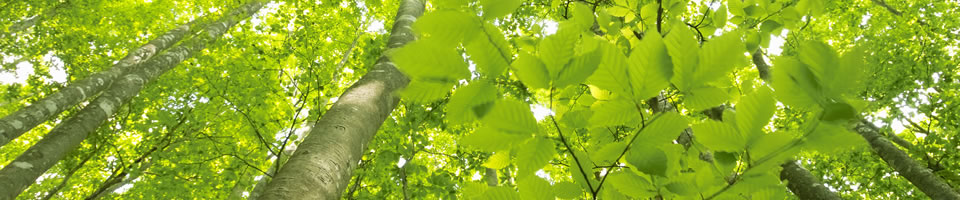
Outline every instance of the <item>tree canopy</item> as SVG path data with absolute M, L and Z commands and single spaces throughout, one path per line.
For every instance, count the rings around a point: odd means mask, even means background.
M 960 199 L 960 26 L 960 2 L 923 0 L 409 0 L 300 1 L 288 0 L 196 1 L 168 0 L 19 0 L 0 3 L 0 199 L 688 199 Z

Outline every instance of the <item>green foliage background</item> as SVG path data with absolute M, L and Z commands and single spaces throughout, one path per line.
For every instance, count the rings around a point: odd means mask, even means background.
M 414 25 L 418 40 L 394 51 L 383 51 L 397 5 L 396 1 L 281 1 L 274 1 L 203 51 L 152 83 L 89 139 L 17 198 L 77 199 L 92 196 L 100 188 L 109 189 L 103 199 L 236 199 L 256 196 L 256 188 L 293 152 L 299 140 L 345 88 L 362 76 L 381 54 L 387 54 L 412 83 L 398 95 L 403 100 L 370 144 L 343 197 L 350 199 L 650 199 L 796 199 L 780 180 L 780 163 L 795 159 L 845 199 L 922 199 L 929 198 L 891 169 L 851 127 L 862 119 L 879 126 L 885 136 L 957 189 L 960 185 L 960 154 L 958 118 L 960 3 L 947 1 L 690 0 L 430 0 L 427 11 Z M 5 74 L 25 66 L 34 68 L 26 82 L 0 85 L 0 114 L 5 115 L 56 91 L 67 83 L 53 81 L 51 71 L 64 70 L 70 82 L 102 70 L 151 38 L 195 18 L 209 19 L 242 4 L 238 1 L 121 0 L 117 1 L 74 0 L 28 1 L 0 2 L 0 54 Z M 0 148 L 0 165 L 6 165 L 78 108 L 73 108 Z M 36 24 L 18 32 L 16 23 L 39 16 Z M 769 67 L 769 76 L 758 68 Z

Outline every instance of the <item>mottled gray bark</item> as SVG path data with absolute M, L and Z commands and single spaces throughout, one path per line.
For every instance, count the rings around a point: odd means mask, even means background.
M 386 55 L 381 55 L 376 64 L 357 82 L 345 91 L 327 113 L 315 124 L 314 128 L 299 146 L 295 153 L 268 185 L 261 199 L 339 199 L 349 183 L 351 176 L 368 144 L 384 121 L 388 117 L 399 101 L 393 94 L 408 84 L 409 79 L 398 70 Z M 388 43 L 388 49 L 398 48 L 415 39 L 410 26 L 424 11 L 424 2 L 420 0 L 403 0 L 400 5 Z
M 56 127 L 41 140 L 0 171 L 0 199 L 13 199 L 37 179 L 36 178 L 64 157 L 66 153 L 76 148 L 83 140 L 126 102 L 133 97 L 147 84 L 206 46 L 204 45 L 215 40 L 241 20 L 247 18 L 260 9 L 265 4 L 260 1 L 254 1 L 245 5 L 208 26 L 203 33 L 179 45 L 148 61 L 142 65 L 143 69 L 139 69 L 125 75 L 79 112 Z
M 186 36 L 190 35 L 192 22 L 173 29 L 142 46 L 132 51 L 108 70 L 96 73 L 84 79 L 75 81 L 53 94 L 0 119 L 0 146 L 4 145 L 36 126 L 54 117 L 63 111 L 77 104 L 109 87 L 118 77 L 135 69 L 137 65 L 142 63 L 161 51 L 166 49 L 179 41 Z
M 780 179 L 787 181 L 787 187 L 792 193 L 801 199 L 806 200 L 837 200 L 842 199 L 835 193 L 830 191 L 825 185 L 820 183 L 818 178 L 808 171 L 799 165 L 793 159 L 781 165 L 783 168 L 780 174 Z
M 903 151 L 898 148 L 891 142 L 879 134 L 879 128 L 875 127 L 871 122 L 863 120 L 856 124 L 855 131 L 865 138 L 872 148 L 874 152 L 882 158 L 887 164 L 898 172 L 900 176 L 905 178 L 929 197 L 936 200 L 945 199 L 953 200 L 960 199 L 960 195 L 955 191 L 942 179 L 938 176 L 930 169 L 910 157 Z

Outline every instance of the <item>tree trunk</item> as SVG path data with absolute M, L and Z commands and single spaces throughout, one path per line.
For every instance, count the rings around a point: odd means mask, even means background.
M 339 199 L 349 182 L 350 178 L 369 142 L 400 100 L 392 94 L 408 84 L 409 79 L 398 70 L 386 55 L 381 55 L 376 64 L 357 82 L 345 91 L 327 113 L 315 124 L 314 128 L 299 146 L 295 153 L 268 185 L 262 199 Z M 400 4 L 388 44 L 389 49 L 397 48 L 415 39 L 410 26 L 424 11 L 424 3 L 420 0 L 403 0 Z
M 797 164 L 795 160 L 791 160 L 781 165 L 783 168 L 780 175 L 781 180 L 786 180 L 788 189 L 795 195 L 801 199 L 806 200 L 836 199 L 837 200 L 841 199 L 837 194 L 831 191 L 818 181 L 818 179 L 810 172 Z
M 68 152 L 80 145 L 84 139 L 127 101 L 136 95 L 145 84 L 155 79 L 184 60 L 205 47 L 205 44 L 215 40 L 241 20 L 250 17 L 265 4 L 260 1 L 254 1 L 241 7 L 208 26 L 203 33 L 170 50 L 155 58 L 148 60 L 144 65 L 142 70 L 137 70 L 126 75 L 74 116 L 57 126 L 41 140 L 0 171 L 0 199 L 13 199 L 31 184 L 44 172 L 52 166 Z
M 173 45 L 192 32 L 191 28 L 194 21 L 173 29 L 142 46 L 134 50 L 108 70 L 96 73 L 84 79 L 78 80 L 59 90 L 53 94 L 0 119 L 0 146 L 2 146 L 38 125 L 54 117 L 63 111 L 102 91 L 112 84 L 116 79 L 150 58 L 158 52 L 162 51 Z
M 940 200 L 941 199 L 952 199 L 950 200 L 960 199 L 960 195 L 955 191 L 942 179 L 931 170 L 910 157 L 887 139 L 883 137 L 879 134 L 879 128 L 875 127 L 871 122 L 864 120 L 856 124 L 855 131 L 865 138 L 872 148 L 874 152 L 878 155 L 891 167 L 895 169 L 898 173 L 909 181 L 915 186 L 932 199 Z
M 19 21 L 13 24 L 8 28 L 8 32 L 2 35 L 4 37 L 9 37 L 26 30 L 34 26 L 44 19 L 52 16 L 57 14 L 57 11 L 68 4 L 68 2 L 59 3 L 59 4 L 39 14 Z

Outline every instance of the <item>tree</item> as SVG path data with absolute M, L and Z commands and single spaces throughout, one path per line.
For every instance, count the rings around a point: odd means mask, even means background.
M 365 147 L 399 101 L 393 93 L 407 84 L 409 80 L 398 71 L 387 57 L 383 55 L 371 70 L 344 92 L 338 100 L 313 127 L 310 134 L 299 146 L 297 150 L 274 177 L 261 197 L 265 199 L 312 199 L 339 198 L 349 181 L 352 173 L 359 161 Z M 399 6 L 395 23 L 388 44 L 388 49 L 400 48 L 414 39 L 410 27 L 423 11 L 425 2 L 417 0 L 403 0 Z
M 87 106 L 72 117 L 55 128 L 44 138 L 11 163 L 0 170 L 3 192 L 0 196 L 7 198 L 12 198 L 17 196 L 39 176 L 51 167 L 69 151 L 78 146 L 93 131 L 123 105 L 127 101 L 136 95 L 145 84 L 155 79 L 195 53 L 205 48 L 206 43 L 212 42 L 241 20 L 247 18 L 260 10 L 264 3 L 260 1 L 253 1 L 216 21 L 203 32 L 185 42 L 182 46 L 173 47 L 170 51 L 165 52 L 156 58 L 150 59 L 145 63 L 143 69 L 126 74 L 116 85 L 112 85 L 100 96 L 95 99 Z

